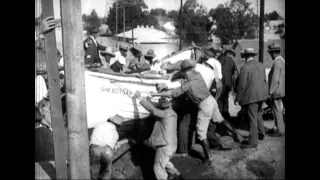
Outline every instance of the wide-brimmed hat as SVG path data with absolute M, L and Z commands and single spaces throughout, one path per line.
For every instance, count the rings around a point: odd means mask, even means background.
M 242 52 L 240 53 L 243 55 L 249 55 L 256 56 L 257 54 L 254 50 L 253 48 L 248 48 L 246 49 Z
M 224 51 L 224 53 L 225 57 L 227 53 L 229 53 L 233 54 L 234 58 L 236 56 L 236 52 L 235 51 L 231 49 L 228 49 Z
M 159 99 L 159 107 L 162 108 L 167 108 L 171 106 L 172 104 L 171 99 L 166 97 L 162 97 L 160 98 Z
M 132 55 L 138 56 L 142 56 L 141 49 L 140 47 L 136 45 L 136 46 L 133 47 L 129 50 L 134 54 Z
M 122 45 L 119 46 L 119 50 L 123 50 L 127 51 L 128 50 L 128 46 L 120 44 Z
M 99 53 L 103 56 L 110 55 L 111 57 L 115 57 L 115 54 L 113 52 L 112 47 L 107 47 L 106 50 L 105 50 Z
M 108 121 L 112 122 L 117 125 L 121 126 L 123 124 L 124 120 L 125 119 L 121 116 L 117 114 L 113 117 L 108 119 Z
M 182 72 L 186 72 L 194 68 L 195 66 L 189 61 L 191 60 L 184 60 L 180 65 L 181 70 Z
M 276 52 L 279 51 L 277 52 L 281 51 L 281 48 L 279 44 L 271 43 L 273 44 L 268 45 L 268 48 L 267 52 Z
M 145 54 L 145 58 L 147 57 L 151 57 L 154 58 L 156 56 L 153 50 L 151 48 L 149 51 L 148 49 L 146 56 Z

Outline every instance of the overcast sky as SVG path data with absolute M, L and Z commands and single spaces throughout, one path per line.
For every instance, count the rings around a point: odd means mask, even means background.
M 116 0 L 81 0 L 82 2 L 82 13 L 88 14 L 94 9 L 96 10 L 99 16 L 103 16 L 105 15 L 106 7 L 106 3 L 110 4 Z M 180 6 L 180 0 L 144 0 L 148 7 L 148 9 L 162 8 L 168 10 L 178 10 Z M 285 17 L 285 0 L 265 0 L 265 13 L 269 13 L 273 11 L 277 11 L 282 17 Z M 230 2 L 230 0 L 197 0 L 200 2 L 204 4 L 208 9 L 209 10 L 216 7 L 220 4 L 227 2 Z M 60 18 L 60 12 L 59 0 L 54 0 L 54 10 L 55 16 L 56 18 Z M 261 2 L 258 0 L 248 0 L 246 1 L 252 2 L 252 6 L 255 10 L 256 13 L 257 4 L 257 1 Z M 187 0 L 183 0 L 184 3 Z

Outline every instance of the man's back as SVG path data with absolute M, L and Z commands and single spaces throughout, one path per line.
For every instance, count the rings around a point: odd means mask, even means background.
M 265 100 L 268 98 L 267 87 L 266 77 L 265 72 L 265 68 L 263 64 L 254 60 L 251 60 L 246 63 L 241 69 L 239 83 L 237 93 L 237 101 L 239 101 L 240 105 L 244 105 L 256 102 Z
M 235 63 L 231 57 L 229 57 L 222 55 L 219 59 L 220 62 L 222 67 L 222 74 L 223 78 L 222 79 L 222 83 L 231 88 L 232 86 L 232 76 L 235 70 L 236 70 L 236 66 Z
M 214 71 L 205 65 L 203 64 L 198 64 L 197 62 L 195 69 L 195 70 L 201 74 L 209 90 L 209 88 L 210 88 L 215 77 Z
M 269 87 L 269 94 L 272 94 L 272 97 L 277 98 L 284 97 L 285 95 L 285 63 L 284 59 L 280 56 L 276 58 L 273 64 L 269 74 L 269 83 L 268 81 Z
M 119 138 L 119 135 L 114 124 L 110 122 L 103 122 L 95 127 L 92 133 L 90 140 L 90 144 L 98 145 L 99 146 L 103 146 L 107 145 L 111 148 L 113 149 L 115 146 Z

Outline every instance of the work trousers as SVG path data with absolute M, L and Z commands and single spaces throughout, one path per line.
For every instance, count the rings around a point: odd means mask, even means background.
M 224 84 L 222 85 L 221 94 L 218 100 L 217 101 L 219 109 L 221 113 L 224 118 L 228 119 L 230 118 L 229 107 L 229 93 L 231 92 L 231 88 L 227 86 Z
M 156 147 L 156 152 L 154 164 L 153 168 L 155 173 L 156 178 L 159 180 L 165 180 L 169 177 L 168 176 L 167 172 L 172 175 L 177 175 L 181 174 L 179 172 L 170 161 L 171 157 L 173 156 L 176 151 L 177 147 L 172 147 L 169 145 L 165 145 L 167 146 L 160 146 Z
M 199 109 L 197 117 L 196 130 L 197 136 L 200 141 L 207 139 L 207 132 L 209 124 L 211 119 L 215 122 L 219 123 L 223 121 L 224 119 L 220 113 L 218 107 L 216 100 L 210 95 L 199 104 Z
M 262 117 L 262 101 L 258 102 L 252 103 L 245 105 L 247 107 L 245 107 L 247 111 L 250 123 L 250 131 L 249 140 L 249 144 L 254 145 L 258 145 L 258 140 L 259 134 L 257 133 L 265 134 L 264 125 L 264 123 Z
M 91 179 L 95 180 L 99 179 L 99 176 L 102 179 L 111 179 L 112 170 L 113 150 L 108 146 L 101 147 L 101 146 L 94 145 L 90 145 L 89 154 L 90 152 L 90 169 Z
M 193 134 L 195 130 L 197 119 L 198 108 L 194 103 L 190 102 L 185 102 L 188 103 L 188 107 L 186 107 L 186 111 L 182 112 L 181 112 L 182 117 L 179 124 L 178 135 L 178 149 L 179 153 L 189 153 L 187 152 L 191 149 L 192 145 Z
M 272 98 L 271 101 L 271 106 L 274 116 L 275 120 L 275 124 L 277 128 L 280 133 L 284 133 L 285 131 L 285 126 L 283 118 L 283 109 L 282 104 L 283 106 L 282 99 L 283 98 L 275 98 L 277 99 Z

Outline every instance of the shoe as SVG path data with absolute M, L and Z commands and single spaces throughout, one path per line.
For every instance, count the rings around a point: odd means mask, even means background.
M 206 139 L 204 140 L 202 140 L 201 143 L 202 148 L 205 156 L 204 161 L 203 159 L 202 164 L 211 164 L 212 160 L 210 157 L 209 152 L 210 152 L 208 140 Z
M 275 132 L 269 135 L 272 137 L 280 137 L 284 135 L 278 131 Z
M 250 144 L 247 142 L 246 143 L 240 144 L 240 147 L 243 149 L 256 148 L 258 147 L 258 145 L 254 145 Z
M 259 138 L 258 136 L 259 140 L 263 141 L 261 140 L 264 140 L 265 135 L 263 134 L 259 134 Z

